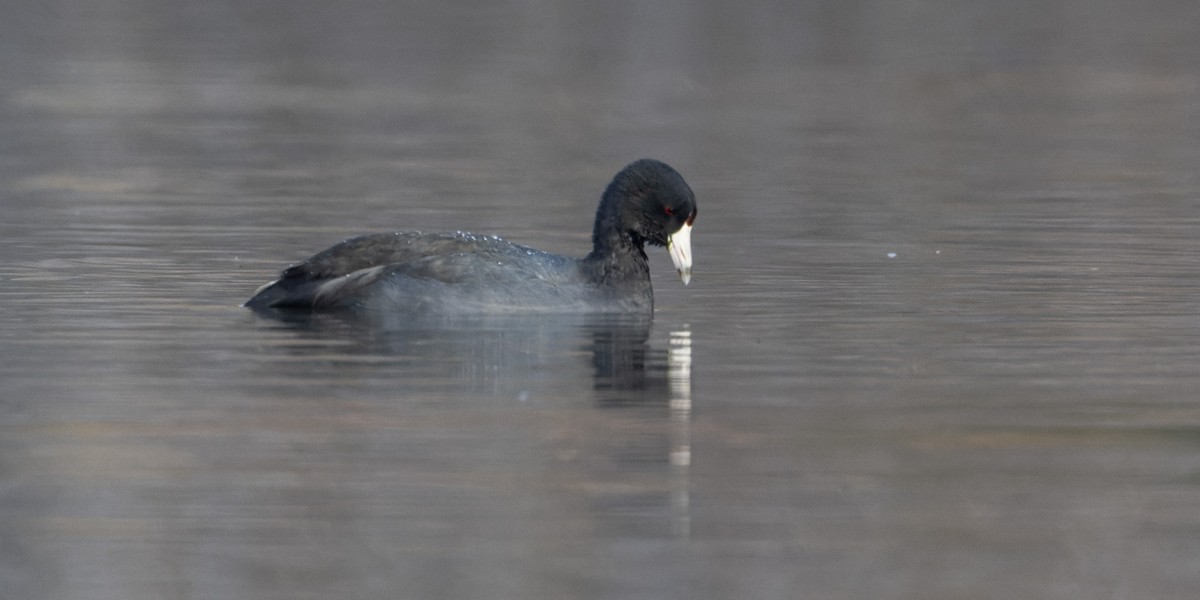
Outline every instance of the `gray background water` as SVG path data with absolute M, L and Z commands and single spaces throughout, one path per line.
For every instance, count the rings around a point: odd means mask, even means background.
M 10 2 L 0 23 L 0 591 L 2 599 L 278 598 L 1193 598 L 1200 587 L 1200 28 L 1200 4 L 1189 1 L 888 2 L 464 3 L 84 0 Z M 677 166 L 698 194 L 694 282 L 684 289 L 661 249 L 651 253 L 659 307 L 653 323 L 590 319 L 499 319 L 381 327 L 335 319 L 267 320 L 237 306 L 279 269 L 351 234 L 402 229 L 468 229 L 563 253 L 585 254 L 597 195 L 620 166 L 647 155 Z

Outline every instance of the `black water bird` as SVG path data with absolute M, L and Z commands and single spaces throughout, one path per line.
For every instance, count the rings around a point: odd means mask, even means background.
M 685 285 L 689 282 L 692 263 L 690 235 L 697 212 L 694 194 L 680 174 L 663 162 L 643 158 L 624 167 L 604 190 L 595 219 L 592 251 L 582 259 L 562 256 L 507 242 L 497 237 L 460 232 L 446 233 L 403 232 L 368 235 L 349 239 L 283 271 L 280 278 L 261 287 L 244 305 L 256 309 L 344 310 L 456 313 L 543 312 L 653 312 L 653 294 L 645 245 L 665 246 Z

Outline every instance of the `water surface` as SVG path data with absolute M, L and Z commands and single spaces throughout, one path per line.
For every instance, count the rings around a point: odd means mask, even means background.
M 0 598 L 81 598 L 1191 598 L 1200 582 L 1200 262 L 1200 89 L 1197 9 L 1188 2 L 1105 4 L 1064 0 L 1013 4 L 844 2 L 808 5 L 703 2 L 677 6 L 619 2 L 591 8 L 507 4 L 74 2 L 17 3 L 0 26 Z M 402 229 L 469 230 L 560 253 L 586 254 L 596 201 L 610 176 L 642 155 L 675 165 L 698 194 L 694 280 L 683 288 L 662 249 L 651 249 L 658 308 L 653 320 L 572 317 L 400 322 L 254 314 L 238 305 L 281 268 L 354 234 Z

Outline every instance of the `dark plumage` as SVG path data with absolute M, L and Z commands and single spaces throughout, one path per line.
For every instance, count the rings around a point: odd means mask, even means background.
M 648 312 L 654 308 L 645 244 L 667 246 L 685 285 L 691 277 L 690 230 L 697 211 L 693 192 L 679 174 L 665 163 L 645 158 L 628 165 L 617 174 L 604 192 L 596 216 L 591 253 L 581 259 L 555 255 L 504 241 L 497 237 L 462 233 L 431 233 L 409 232 L 370 235 L 349 239 L 283 271 L 281 278 L 262 287 L 245 305 L 252 308 L 325 310 L 334 309 L 458 312 Z

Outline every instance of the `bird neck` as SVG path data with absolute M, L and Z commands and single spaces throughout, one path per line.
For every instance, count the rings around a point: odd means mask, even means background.
M 621 194 L 618 188 L 618 182 L 614 181 L 606 190 L 597 209 L 593 232 L 593 249 L 588 258 L 596 258 L 617 255 L 629 255 L 645 257 L 644 250 L 644 240 L 621 222 L 621 207 L 618 198 Z
M 649 274 L 648 260 L 644 251 L 644 241 L 633 232 L 621 225 L 619 217 L 619 207 L 610 187 L 600 203 L 593 233 L 593 249 L 581 262 L 587 272 L 595 281 L 610 281 L 635 280 L 648 278 Z

